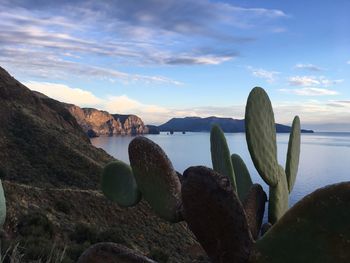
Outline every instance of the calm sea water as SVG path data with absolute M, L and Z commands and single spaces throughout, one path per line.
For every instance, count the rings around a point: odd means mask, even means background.
M 290 197 L 290 205 L 292 205 L 304 196 L 318 188 L 331 184 L 343 181 L 350 181 L 350 133 L 316 133 L 312 134 L 302 134 L 302 138 L 300 161 L 296 183 Z M 160 145 L 169 157 L 177 171 L 182 172 L 190 166 L 201 165 L 212 167 L 210 153 L 210 133 L 176 133 L 169 135 L 162 133 L 159 135 L 145 135 L 150 139 Z M 128 146 L 133 137 L 127 136 L 117 136 L 113 137 L 100 137 L 92 139 L 93 145 L 102 148 L 111 155 L 118 159 L 129 163 L 128 154 Z M 238 153 L 244 160 L 251 174 L 253 181 L 261 184 L 268 194 L 268 187 L 262 180 L 255 169 L 248 151 L 244 133 L 227 133 L 226 136 L 230 149 L 231 153 Z M 277 134 L 278 152 L 278 161 L 283 166 L 285 165 L 286 155 L 288 144 L 289 134 Z

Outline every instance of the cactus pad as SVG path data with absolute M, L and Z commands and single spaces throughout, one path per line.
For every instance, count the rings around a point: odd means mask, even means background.
M 269 208 L 268 215 L 269 221 L 272 225 L 273 224 L 279 220 L 289 208 L 289 194 L 287 180 L 283 167 L 279 166 L 279 168 L 280 180 L 276 186 L 272 187 L 270 185 L 269 192 L 269 203 L 268 210 Z
M 233 187 L 234 192 L 237 190 L 234 171 L 233 168 L 229 150 L 225 136 L 223 132 L 219 126 L 214 124 L 211 129 L 210 137 L 211 149 L 211 154 L 213 169 L 217 172 L 228 177 Z
M 211 262 L 235 262 L 240 263 L 247 262 L 253 242 L 248 225 L 243 207 L 238 197 L 234 191 L 228 178 L 218 173 L 211 169 L 201 166 L 189 167 L 184 173 L 184 181 L 182 186 L 183 208 L 184 217 L 190 229 L 195 235 L 211 260 Z
M 120 206 L 125 207 L 134 206 L 139 202 L 141 198 L 141 194 L 139 191 L 130 166 L 121 161 L 113 161 L 106 165 L 103 171 L 102 176 L 102 180 L 101 184 L 104 195 L 109 199 L 115 202 Z
M 349 225 L 350 219 L 350 182 L 345 182 L 318 189 L 305 197 L 291 208 L 256 244 L 256 249 L 255 258 L 250 262 L 263 263 L 293 263 L 297 262 L 301 263 L 318 262 L 327 263 L 342 262 L 350 262 L 350 229 Z
M 248 170 L 244 162 L 241 157 L 237 154 L 232 154 L 231 157 L 232 165 L 233 167 L 236 180 L 237 190 L 238 195 L 241 201 L 243 201 L 253 184 Z
M 279 180 L 277 157 L 276 132 L 274 115 L 270 100 L 267 94 L 262 88 L 256 87 L 250 92 L 246 106 L 245 119 L 246 137 L 248 148 L 254 164 L 259 173 L 265 182 L 270 186 L 276 186 Z
M 267 198 L 266 194 L 260 184 L 254 184 L 249 190 L 245 199 L 243 202 L 243 204 L 247 219 L 250 231 L 254 239 L 258 238 L 264 214 L 265 208 L 265 204 L 267 200 Z
M 143 197 L 150 205 L 155 212 L 162 218 L 171 222 L 177 222 L 182 219 L 180 210 L 181 204 L 181 184 L 171 162 L 161 147 L 149 139 L 140 136 L 133 139 L 129 145 L 129 157 L 131 166 L 139 189 Z
M 290 193 L 291 192 L 293 188 L 295 182 L 298 169 L 300 152 L 300 136 L 301 138 L 300 131 L 301 133 L 300 126 L 300 120 L 298 116 L 295 116 L 294 120 L 293 121 L 292 128 L 289 139 L 287 155 L 286 162 L 286 168 L 285 168 L 288 184 L 288 188 Z

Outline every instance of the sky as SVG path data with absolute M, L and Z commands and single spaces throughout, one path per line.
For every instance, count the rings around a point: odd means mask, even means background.
M 275 113 L 276 122 L 290 125 L 295 114 L 300 116 L 302 127 L 322 131 L 350 131 L 350 0 L 319 0 L 297 1 L 263 0 L 216 1 L 204 0 L 112 0 L 100 1 L 0 0 L 0 66 L 31 89 L 39 91 L 55 99 L 85 107 L 91 107 L 115 113 L 136 114 L 148 124 L 161 124 L 174 117 L 196 116 L 205 117 L 211 116 L 244 118 L 246 100 L 251 89 L 256 86 L 263 87 L 269 94 Z

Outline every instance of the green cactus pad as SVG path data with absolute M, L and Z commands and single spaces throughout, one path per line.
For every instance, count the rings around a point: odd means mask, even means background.
M 267 198 L 266 194 L 260 184 L 254 184 L 249 190 L 245 199 L 243 202 L 243 206 L 245 211 L 250 231 L 254 239 L 257 239 L 259 235 L 261 227 L 265 209 L 265 204 L 267 200 Z
M 231 157 L 232 164 L 234 171 L 236 182 L 237 188 L 237 192 L 240 199 L 242 201 L 244 200 L 246 196 L 253 184 L 248 170 L 244 162 L 241 157 L 237 154 L 232 154 Z
M 130 166 L 121 161 L 113 161 L 106 165 L 103 171 L 102 176 L 102 180 L 101 184 L 104 195 L 109 199 L 115 202 L 120 206 L 125 207 L 134 206 L 139 202 L 141 198 L 141 194 L 139 191 Z
M 269 208 L 268 215 L 269 221 L 272 225 L 273 224 L 279 220 L 284 214 L 288 209 L 289 205 L 289 194 L 287 181 L 285 173 L 283 167 L 279 166 L 279 168 L 280 180 L 276 186 L 272 187 L 270 185 L 269 192 L 269 201 L 268 210 Z
M 161 147 L 149 139 L 140 136 L 133 139 L 129 145 L 129 156 L 130 162 L 138 187 L 141 192 L 143 197 L 150 205 L 159 217 L 171 222 L 177 222 L 182 220 L 180 209 L 181 205 L 181 184 L 171 162 Z
M 298 116 L 295 116 L 294 120 L 293 121 L 292 128 L 289 139 L 287 155 L 286 164 L 286 170 L 285 168 L 288 184 L 288 188 L 290 193 L 291 192 L 293 188 L 295 182 L 298 169 L 300 152 L 300 138 L 301 136 L 300 131 L 301 133 L 300 124 L 300 120 Z
M 1 180 L 0 181 L 0 227 L 4 224 L 6 217 L 6 202 L 3 188 Z
M 333 263 L 343 263 L 350 262 L 350 190 L 350 181 L 338 184 L 332 185 L 317 190 L 305 197 L 290 209 L 256 244 L 256 251 L 251 255 L 255 255 L 250 262 L 261 263 L 308 263 L 312 262 Z
M 228 177 L 233 187 L 233 191 L 237 191 L 235 176 L 230 155 L 230 153 L 225 136 L 223 132 L 219 126 L 214 124 L 211 129 L 210 137 L 211 149 L 211 154 L 213 169 L 217 172 Z
M 250 92 L 246 106 L 245 119 L 246 137 L 248 148 L 254 164 L 259 173 L 265 182 L 270 186 L 276 186 L 279 180 L 277 157 L 276 132 L 274 115 L 270 100 L 266 92 L 261 87 L 256 87 Z
M 253 242 L 248 225 L 243 207 L 236 193 L 233 191 L 232 186 L 228 178 L 218 173 L 211 169 L 201 166 L 189 167 L 184 173 L 184 181 L 182 186 L 183 208 L 184 217 L 190 229 L 195 235 L 211 260 L 211 262 L 247 262 Z

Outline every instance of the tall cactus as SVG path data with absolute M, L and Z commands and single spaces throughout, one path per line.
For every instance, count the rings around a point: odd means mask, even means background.
M 218 125 L 214 124 L 211 129 L 210 138 L 211 154 L 213 169 L 217 172 L 223 175 L 228 177 L 232 185 L 234 191 L 238 191 L 237 190 L 235 175 L 230 156 L 230 152 L 227 143 L 224 133 Z
M 266 183 L 270 186 L 269 209 L 269 219 L 270 223 L 274 223 L 288 210 L 288 195 L 291 191 L 295 182 L 299 160 L 300 148 L 300 124 L 299 117 L 296 116 L 293 122 L 292 130 L 289 143 L 287 156 L 286 171 L 278 165 L 277 154 L 276 131 L 274 115 L 270 100 L 266 92 L 261 87 L 255 87 L 250 93 L 247 101 L 245 117 L 246 137 L 248 148 L 255 166 L 260 175 Z
M 120 206 L 125 207 L 133 206 L 137 204 L 141 199 L 141 195 L 140 191 L 139 191 L 130 166 L 121 161 L 113 161 L 106 165 L 103 171 L 102 176 L 102 180 L 101 184 L 102 190 L 105 196 L 109 199 L 115 202 Z

